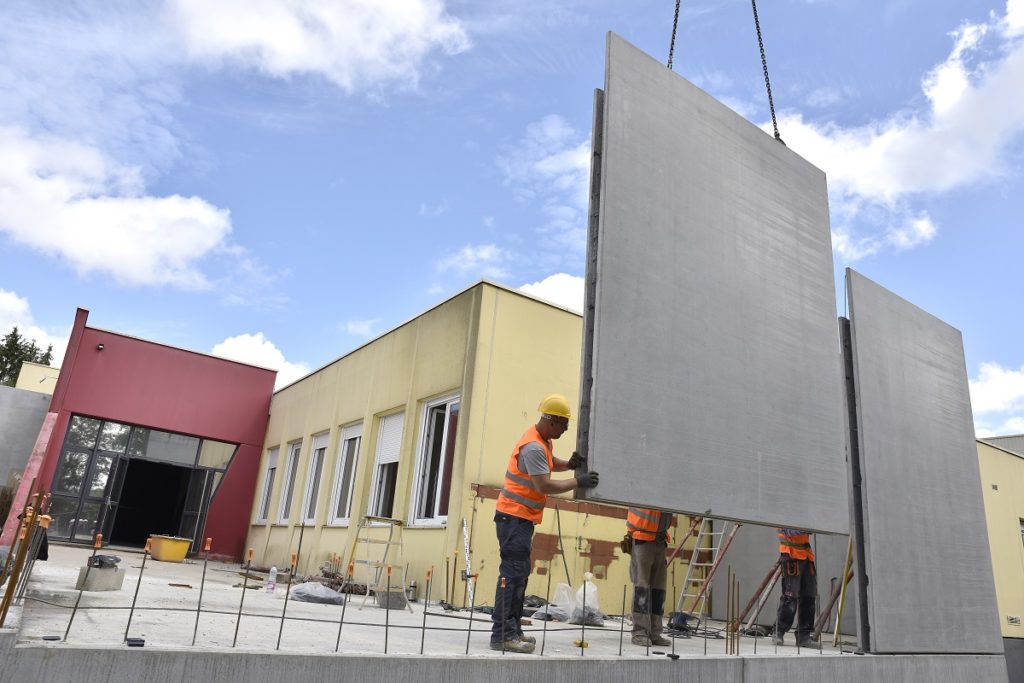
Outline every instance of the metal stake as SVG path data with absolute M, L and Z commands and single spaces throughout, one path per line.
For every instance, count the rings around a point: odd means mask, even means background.
M 550 602 L 550 592 L 552 573 L 551 561 L 549 562 L 547 570 L 548 577 L 545 598 L 545 614 L 546 618 L 543 623 L 542 644 L 540 656 L 543 656 L 546 643 L 546 638 L 547 624 L 551 617 L 549 609 Z
M 587 646 L 585 638 L 586 606 L 587 582 L 586 575 L 584 579 L 582 592 L 583 596 L 582 600 L 581 617 L 581 628 L 580 651 L 580 656 L 583 657 Z
M 389 627 L 390 601 L 390 591 L 392 572 L 392 566 L 389 564 L 386 569 L 386 591 L 383 606 L 385 610 L 385 623 L 384 646 L 384 653 L 387 655 Z
M 340 645 L 340 639 L 344 622 L 345 611 L 347 607 L 348 597 L 352 593 L 344 593 L 345 599 L 341 606 L 343 606 L 338 629 L 335 652 L 338 652 Z M 346 578 L 341 587 L 343 592 L 345 587 L 351 583 L 354 570 L 354 563 L 349 562 Z M 367 592 L 369 589 L 367 586 Z
M 249 548 L 247 552 L 247 562 L 243 582 L 243 588 L 241 596 L 232 645 L 232 649 L 236 646 L 245 595 L 247 590 L 247 585 L 248 575 L 250 570 L 253 557 L 253 548 Z
M 622 609 L 620 621 L 619 657 L 622 657 L 622 650 L 624 633 L 625 613 L 625 608 L 627 587 L 625 583 L 623 586 Z
M 147 558 L 151 550 L 152 538 L 147 538 L 144 550 L 140 571 L 129 614 L 129 618 L 125 630 L 124 642 L 128 641 L 127 640 L 134 611 L 145 568 Z
M 82 581 L 82 587 L 79 591 L 69 622 L 64 635 L 64 641 L 65 643 L 75 616 L 90 573 L 93 558 L 95 558 L 97 550 L 102 546 L 102 534 L 96 534 L 93 551 L 89 561 L 87 562 L 86 571 Z
M 425 632 L 425 628 L 431 592 L 433 566 L 427 571 L 426 578 L 426 595 L 424 603 L 422 628 L 421 629 L 421 641 L 420 654 L 422 655 L 424 651 Z
M 192 642 L 194 647 L 196 638 L 200 616 L 202 599 L 205 585 L 205 579 L 208 563 L 212 538 L 208 537 L 205 541 L 204 546 L 205 555 L 199 595 L 197 605 L 196 617 Z
M 279 633 L 275 650 L 280 650 L 280 644 L 283 632 L 283 627 L 285 623 L 286 613 L 290 592 L 291 583 L 296 571 L 297 563 L 297 553 L 291 553 L 291 562 L 288 583 L 286 589 L 286 594 L 281 617 L 281 621 L 279 629 Z
M 507 613 L 509 610 L 508 598 L 506 584 L 506 577 L 502 576 L 500 578 L 500 585 L 501 589 L 503 610 Z M 506 635 L 505 624 L 507 620 L 504 615 L 501 615 L 501 621 L 502 657 L 505 653 L 505 647 Z
M 470 640 L 472 632 L 473 619 L 475 604 L 471 601 L 470 610 L 470 615 L 467 633 L 466 650 L 465 652 L 468 656 L 469 652 Z M 475 582 L 477 575 L 475 574 L 467 576 L 467 581 L 474 581 L 474 589 L 475 587 Z M 475 602 L 475 589 L 471 595 Z

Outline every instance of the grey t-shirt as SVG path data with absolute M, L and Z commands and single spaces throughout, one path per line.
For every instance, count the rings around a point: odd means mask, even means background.
M 550 473 L 546 452 L 542 446 L 536 442 L 530 442 L 521 448 L 519 454 L 519 465 L 520 469 L 530 475 L 538 475 Z

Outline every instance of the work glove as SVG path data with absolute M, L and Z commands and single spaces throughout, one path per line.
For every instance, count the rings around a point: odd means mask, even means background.
M 587 458 L 574 451 L 572 455 L 567 462 L 568 469 L 574 470 L 578 469 L 586 463 Z
M 599 482 L 599 476 L 597 472 L 593 471 L 578 473 L 575 477 L 577 483 L 577 487 L 582 489 L 593 488 L 597 486 Z

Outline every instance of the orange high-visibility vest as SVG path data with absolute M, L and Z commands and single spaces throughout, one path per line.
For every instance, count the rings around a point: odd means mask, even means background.
M 793 535 L 786 535 L 783 529 L 777 529 L 778 536 L 780 544 L 779 553 L 789 555 L 792 559 L 801 560 L 809 560 L 814 561 L 815 557 L 810 542 L 810 535 L 806 533 L 801 533 Z
M 551 444 L 540 436 L 535 426 L 531 426 L 524 434 L 514 448 L 507 465 L 504 481 L 504 486 L 497 499 L 496 508 L 499 512 L 531 521 L 535 524 L 541 523 L 547 496 L 537 491 L 529 474 L 520 469 L 518 456 L 521 449 L 526 445 L 533 442 L 539 443 L 543 447 L 547 457 L 549 472 L 554 472 L 554 465 Z
M 659 530 L 664 533 L 666 544 L 669 539 L 667 527 L 671 522 L 670 515 L 653 509 L 629 507 L 627 517 L 627 533 L 636 541 L 653 541 L 657 539 Z M 662 528 L 663 514 L 668 518 L 663 526 L 667 528 Z

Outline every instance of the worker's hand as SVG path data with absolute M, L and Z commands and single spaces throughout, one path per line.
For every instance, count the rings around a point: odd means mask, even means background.
M 577 474 L 575 478 L 577 483 L 577 488 L 585 489 L 597 487 L 599 481 L 599 477 L 598 472 L 590 471 Z
M 568 469 L 574 470 L 578 469 L 586 463 L 587 458 L 574 451 L 572 455 L 567 462 Z

